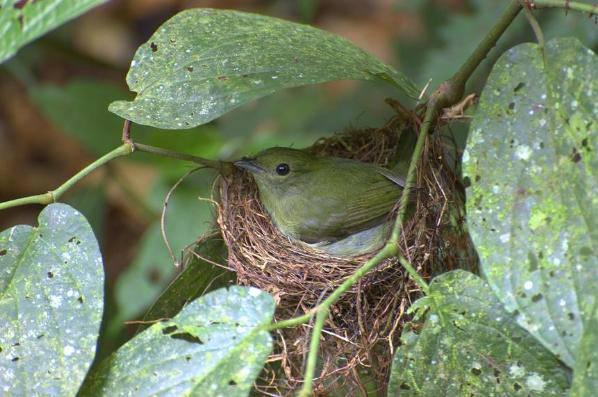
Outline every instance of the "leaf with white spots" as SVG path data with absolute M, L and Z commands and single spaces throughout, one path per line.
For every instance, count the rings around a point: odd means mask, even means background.
M 569 387 L 569 371 L 533 336 L 517 325 L 514 315 L 506 312 L 501 303 L 492 293 L 488 285 L 476 275 L 460 270 L 456 270 L 436 277 L 431 284 L 429 297 L 423 299 L 433 302 L 422 329 L 416 332 L 408 327 L 404 329 L 401 339 L 402 343 L 394 357 L 390 376 L 388 395 L 405 397 L 418 396 L 563 396 Z
M 14 55 L 17 50 L 29 42 L 69 20 L 106 1 L 107 0 L 45 0 L 41 1 L 29 0 L 0 0 L 0 63 Z
M 489 283 L 508 311 L 516 314 L 518 322 L 570 367 L 574 367 L 576 351 L 583 331 L 583 325 L 598 297 L 598 221 L 598 181 L 596 177 L 598 146 L 598 64 L 596 55 L 574 39 L 560 38 L 548 42 L 543 52 L 537 45 L 529 43 L 516 46 L 504 54 L 494 67 L 480 100 L 480 104 L 472 123 L 464 160 L 464 173 L 472 183 L 467 192 L 467 210 L 469 227 L 480 257 L 483 271 Z
M 0 233 L 0 395 L 48 395 L 75 396 L 94 357 L 103 309 L 104 278 L 102 260 L 97 241 L 86 219 L 73 208 L 63 204 L 53 204 L 46 207 L 39 215 L 39 227 L 19 225 Z
M 249 287 L 232 286 L 211 292 L 185 306 L 180 313 L 171 320 L 154 324 L 127 343 L 97 366 L 86 379 L 80 395 L 91 396 L 159 395 L 166 396 L 195 395 L 204 397 L 217 396 L 247 396 L 266 359 L 272 348 L 272 337 L 263 327 L 272 321 L 275 305 L 273 298 L 265 292 Z
M 204 9 L 190 9 L 177 14 L 165 23 L 137 50 L 127 77 L 129 88 L 138 94 L 133 102 L 117 101 L 110 105 L 109 110 L 136 123 L 171 129 L 190 128 L 210 121 L 243 104 L 285 88 L 347 79 L 387 81 L 415 98 L 419 91 L 404 75 L 339 36 L 309 26 L 260 15 L 228 10 Z

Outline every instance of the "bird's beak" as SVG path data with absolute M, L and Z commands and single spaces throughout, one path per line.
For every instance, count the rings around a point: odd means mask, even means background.
M 234 162 L 233 164 L 237 167 L 248 170 L 249 172 L 254 173 L 260 173 L 265 171 L 263 168 L 256 164 L 255 160 L 254 160 L 247 158 L 242 158 L 242 159 Z

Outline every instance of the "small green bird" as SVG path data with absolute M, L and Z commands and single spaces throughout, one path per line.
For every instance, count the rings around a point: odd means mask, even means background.
M 251 173 L 258 187 L 260 199 L 278 229 L 287 237 L 301 241 L 334 256 L 352 256 L 366 253 L 381 248 L 388 234 L 390 223 L 389 214 L 401 195 L 405 183 L 403 178 L 382 167 L 354 160 L 332 157 L 319 157 L 297 149 L 275 147 L 265 150 L 253 158 L 244 158 L 234 163 L 237 167 L 245 169 Z

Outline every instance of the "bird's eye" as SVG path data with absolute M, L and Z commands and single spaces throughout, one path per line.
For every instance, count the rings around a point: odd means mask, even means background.
M 285 163 L 281 163 L 276 166 L 276 172 L 277 174 L 282 176 L 287 175 L 290 171 L 290 169 L 289 165 Z

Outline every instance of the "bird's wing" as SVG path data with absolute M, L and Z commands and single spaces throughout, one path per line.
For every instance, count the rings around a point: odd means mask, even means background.
M 319 200 L 318 207 L 319 218 L 317 222 L 306 223 L 304 228 L 300 231 L 301 239 L 308 242 L 331 241 L 336 241 L 347 236 L 369 228 L 384 221 L 388 214 L 399 199 L 404 183 L 402 178 L 385 169 L 378 167 L 365 168 L 361 165 L 354 168 L 343 169 L 332 178 L 328 175 L 331 184 L 343 184 L 345 189 L 336 189 L 332 185 L 330 191 L 336 196 L 326 201 L 326 192 L 322 192 L 323 200 Z M 346 192 L 339 198 L 338 191 Z

